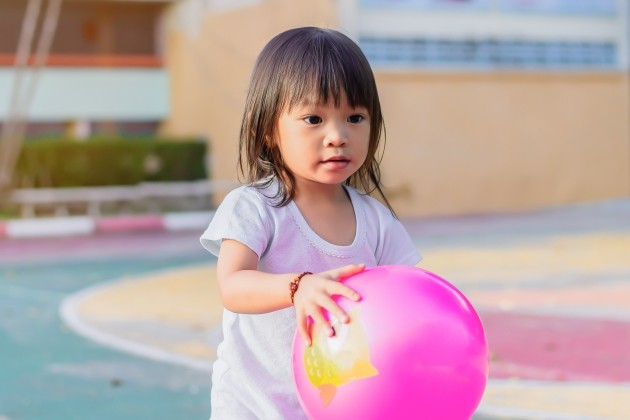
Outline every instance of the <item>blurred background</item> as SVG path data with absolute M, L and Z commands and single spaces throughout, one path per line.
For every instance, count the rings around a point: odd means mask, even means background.
M 211 257 L 200 250 L 197 239 L 224 194 L 237 184 L 238 132 L 251 69 L 260 50 L 272 36 L 290 27 L 314 25 L 339 29 L 360 44 L 375 72 L 386 123 L 387 139 L 382 167 L 385 192 L 424 255 L 427 266 L 453 280 L 481 309 L 493 349 L 494 380 L 478 418 L 595 418 L 630 419 L 630 344 L 628 276 L 630 272 L 630 6 L 628 0 L 316 0 L 308 2 L 281 0 L 0 0 L 0 356 L 0 418 L 207 418 L 209 381 L 207 371 L 216 343 L 217 311 L 204 309 L 204 292 L 216 307 Z M 120 280 L 165 270 L 188 269 L 192 265 L 202 269 L 140 283 L 146 288 L 120 289 Z M 513 409 L 521 399 L 534 401 L 542 395 L 556 396 L 538 406 Z M 586 319 L 593 323 L 592 335 L 572 335 Z M 88 293 L 91 305 L 75 296 L 88 286 L 106 294 Z M 596 364 L 587 344 L 603 343 Z M 579 381 L 580 387 L 556 389 L 557 381 Z M 146 357 L 128 356 L 97 343 L 114 346 Z M 558 324 L 538 315 L 568 317 Z M 563 400 L 569 408 L 546 411 Z M 532 346 L 530 359 L 518 352 Z M 618 357 L 615 368 L 603 361 Z M 100 414 L 82 415 L 96 406 Z M 551 338 L 533 342 L 546 331 Z M 178 363 L 165 365 L 150 358 Z
M 306 8 L 301 2 L 192 0 L 182 1 L 50 1 L 2 0 L 0 16 L 3 34 L 0 40 L 0 121 L 2 125 L 2 184 L 4 188 L 134 184 L 143 181 L 189 181 L 207 178 L 236 179 L 237 134 L 250 72 L 258 52 L 271 36 L 291 26 L 316 25 L 338 28 L 356 40 L 370 59 L 377 77 L 386 120 L 388 142 L 383 167 L 385 186 L 401 216 L 446 215 L 514 211 L 628 196 L 630 189 L 630 149 L 628 130 L 628 4 L 622 0 L 423 0 L 364 0 L 314 1 Z

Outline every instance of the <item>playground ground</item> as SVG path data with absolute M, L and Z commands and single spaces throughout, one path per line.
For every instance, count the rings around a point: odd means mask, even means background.
M 0 333 L 0 358 L 0 419 L 123 418 L 208 418 L 209 371 L 220 337 L 221 308 L 216 286 L 213 258 L 199 247 L 197 231 L 177 232 L 125 232 L 77 237 L 10 239 L 0 240 L 0 308 L 3 312 Z M 408 220 L 402 220 L 425 258 L 420 266 L 440 274 L 461 289 L 477 309 L 485 326 L 491 352 L 490 380 L 475 419 L 630 419 L 630 202 L 623 200 L 580 205 L 520 214 Z

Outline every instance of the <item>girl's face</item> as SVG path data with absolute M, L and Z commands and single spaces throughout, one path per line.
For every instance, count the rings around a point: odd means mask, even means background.
M 298 187 L 306 182 L 312 181 L 323 184 L 341 184 L 362 166 L 367 156 L 370 134 L 370 122 L 366 107 L 352 108 L 348 103 L 346 95 L 342 94 L 339 107 L 335 107 L 334 101 L 330 100 L 326 104 L 306 103 L 299 104 L 289 111 L 282 112 L 277 123 L 276 142 L 284 163 L 294 175 Z

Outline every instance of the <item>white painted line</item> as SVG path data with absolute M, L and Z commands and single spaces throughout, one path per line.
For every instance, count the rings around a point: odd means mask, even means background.
M 203 371 L 211 371 L 213 362 L 199 359 L 171 352 L 152 346 L 121 338 L 112 334 L 106 333 L 93 327 L 82 319 L 77 309 L 79 304 L 85 299 L 113 286 L 144 279 L 148 276 L 156 276 L 173 271 L 181 270 L 182 266 L 170 269 L 144 274 L 132 279 L 116 280 L 100 283 L 82 290 L 64 299 L 59 310 L 60 316 L 70 329 L 83 336 L 101 344 L 144 357 L 151 359 L 185 366 Z
M 605 307 L 602 305 L 597 305 L 587 306 L 587 304 L 578 304 L 570 306 L 544 307 L 526 306 L 522 306 L 511 309 L 503 309 L 496 306 L 484 305 L 475 305 L 476 312 L 490 314 L 506 313 L 520 315 L 544 316 L 569 319 L 584 319 L 604 321 L 630 322 L 630 309 Z
M 39 237 L 66 236 L 75 235 L 89 235 L 93 233 L 95 229 L 94 221 L 90 217 L 78 216 L 56 218 L 55 217 L 11 220 L 6 223 L 6 227 L 7 237 L 12 238 Z
M 494 419 L 519 420 L 610 420 L 610 418 L 588 416 L 576 414 L 555 413 L 544 411 L 520 408 L 504 407 L 482 406 L 474 413 L 478 415 L 489 416 Z
M 626 390 L 630 393 L 630 383 L 609 383 L 582 381 L 559 382 L 555 381 L 527 380 L 518 380 L 492 379 L 487 382 L 487 389 L 518 391 L 523 396 L 523 400 L 527 401 L 529 391 L 536 390 L 549 390 L 550 393 L 559 388 L 588 391 L 605 391 L 613 388 Z M 488 403 L 484 403 L 483 399 L 475 414 L 488 417 L 494 420 L 501 420 L 505 419 L 514 420 L 611 420 L 614 418 L 609 416 L 604 417 L 573 413 L 567 413 L 553 412 L 536 409 L 519 407 L 499 406 Z M 570 400 L 567 400 L 567 407 L 571 406 Z
M 176 213 L 168 213 L 163 216 L 163 225 L 167 231 L 194 230 L 202 230 L 206 228 L 214 216 L 214 211 L 208 212 L 198 212 Z
M 547 388 L 568 387 L 580 389 L 607 389 L 612 387 L 617 388 L 627 388 L 630 392 L 630 382 L 616 382 L 612 383 L 608 382 L 578 381 L 556 381 L 530 380 L 499 379 L 488 379 L 488 385 L 498 389 L 513 389 L 517 388 L 526 389 L 540 389 Z
M 0 223 L 0 238 L 26 238 L 72 236 L 81 236 L 94 234 L 98 231 L 132 231 L 141 229 L 162 228 L 168 231 L 205 230 L 214 215 L 214 211 L 204 211 L 202 212 L 187 212 L 171 213 L 143 217 L 115 216 L 96 219 L 86 216 L 50 217 L 8 220 Z

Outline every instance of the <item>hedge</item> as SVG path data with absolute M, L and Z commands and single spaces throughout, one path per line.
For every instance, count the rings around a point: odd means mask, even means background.
M 206 158 L 207 148 L 206 142 L 195 139 L 133 138 L 110 138 L 98 137 L 81 141 L 65 138 L 28 140 L 24 142 L 16 167 L 14 182 L 15 187 L 63 187 L 86 186 L 131 185 L 147 181 L 189 181 L 207 178 Z

